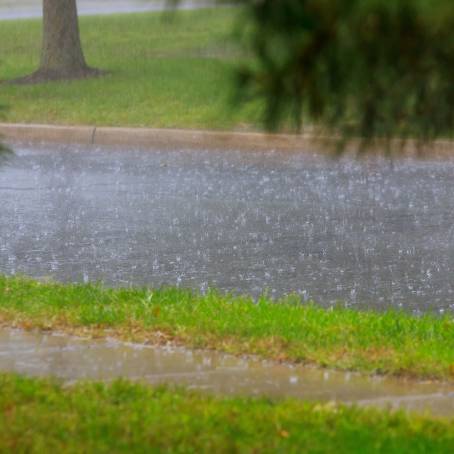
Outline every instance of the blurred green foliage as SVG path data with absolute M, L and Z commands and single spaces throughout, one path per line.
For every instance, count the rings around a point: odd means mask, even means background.
M 362 137 L 361 150 L 365 150 L 377 138 L 383 139 L 387 149 L 391 148 L 393 138 L 415 138 L 420 146 L 438 137 L 451 137 L 454 130 L 454 1 L 448 0 L 238 0 L 247 8 L 241 33 L 254 57 L 254 61 L 243 66 L 238 74 L 242 96 L 264 98 L 267 106 L 264 122 L 269 129 L 275 129 L 290 122 L 299 130 L 305 122 L 323 131 L 339 134 L 341 138 Z

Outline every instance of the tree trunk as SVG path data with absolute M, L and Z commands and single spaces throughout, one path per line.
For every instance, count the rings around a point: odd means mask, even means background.
M 40 67 L 35 73 L 20 80 L 17 82 L 34 83 L 53 80 L 63 80 L 84 78 L 99 75 L 103 72 L 87 66 L 82 49 L 79 30 L 76 0 L 43 0 L 43 34 L 42 49 Z

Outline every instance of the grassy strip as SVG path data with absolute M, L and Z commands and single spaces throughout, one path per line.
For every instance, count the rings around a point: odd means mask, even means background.
M 53 382 L 2 375 L 0 382 L 0 452 L 214 452 L 218 453 L 253 452 L 327 452 L 350 453 L 451 453 L 454 446 L 454 420 L 437 420 L 401 413 L 392 413 L 369 409 L 350 408 L 342 406 L 308 404 L 296 401 L 273 402 L 265 399 L 229 398 L 214 398 L 181 390 L 171 391 L 163 387 L 153 388 L 120 382 L 108 386 L 101 384 L 81 384 L 65 389 Z
M 81 17 L 81 31 L 85 52 L 90 65 L 111 72 L 108 76 L 97 79 L 43 84 L 31 86 L 1 85 L 1 102 L 10 108 L 1 119 L 11 122 L 32 122 L 58 124 L 76 124 L 227 129 L 243 128 L 250 124 L 258 124 L 259 113 L 258 104 L 232 108 L 231 101 L 233 86 L 232 70 L 238 53 L 230 38 L 235 14 L 231 9 L 181 11 L 171 20 L 163 20 L 162 13 L 148 13 L 87 17 Z M 33 72 L 39 64 L 41 23 L 37 20 L 2 21 L 0 29 L 0 80 L 13 79 Z
M 138 289 L 109 289 L 91 285 L 66 285 L 0 276 L 0 321 L 6 324 L 31 328 L 57 329 L 88 333 L 101 336 L 107 334 L 130 340 L 158 342 L 172 340 L 195 348 L 213 348 L 232 353 L 250 353 L 273 359 L 312 363 L 322 366 L 390 374 L 451 380 L 454 376 L 454 320 L 449 316 L 440 318 L 430 315 L 419 317 L 397 312 L 363 312 L 339 308 L 325 310 L 313 304 L 300 304 L 298 297 L 290 296 L 276 303 L 264 297 L 255 305 L 250 298 L 221 294 L 213 290 L 204 295 L 184 289 L 166 288 L 158 290 Z

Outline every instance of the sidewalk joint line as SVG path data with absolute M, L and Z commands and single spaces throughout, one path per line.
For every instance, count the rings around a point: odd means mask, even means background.
M 97 128 L 95 125 L 93 128 L 91 139 L 91 145 L 94 145 L 95 143 L 95 139 Z

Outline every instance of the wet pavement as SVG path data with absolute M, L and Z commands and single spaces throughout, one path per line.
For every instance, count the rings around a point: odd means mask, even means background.
M 51 145 L 36 147 L 16 145 L 16 156 L 0 167 L 0 274 L 20 273 L 40 278 L 68 281 L 100 281 L 113 286 L 146 285 L 150 286 L 177 285 L 203 290 L 211 286 L 224 290 L 257 295 L 266 290 L 272 297 L 296 291 L 304 299 L 313 298 L 327 307 L 339 300 L 352 307 L 380 309 L 395 307 L 418 313 L 425 311 L 454 312 L 454 161 L 402 161 L 394 164 L 381 160 L 362 162 L 346 160 L 339 162 L 307 153 L 212 151 L 148 151 Z
M 166 0 L 77 0 L 79 15 L 91 15 L 121 13 L 155 11 L 161 11 L 167 8 L 169 4 Z M 0 0 L 0 20 L 27 18 L 38 17 L 42 15 L 42 0 Z M 195 9 L 209 6 L 213 6 L 214 1 L 206 0 L 185 0 L 180 3 L 179 8 L 184 9 Z
M 225 395 L 235 395 L 266 396 L 275 398 L 292 397 L 311 401 L 352 403 L 362 406 L 373 406 L 429 413 L 440 416 L 454 416 L 454 385 L 404 381 L 392 378 L 362 376 L 356 373 L 329 371 L 282 364 L 256 359 L 239 358 L 210 351 L 194 351 L 173 347 L 156 347 L 123 343 L 113 340 L 96 341 L 60 335 L 2 329 L 0 333 L 0 372 L 12 372 L 38 377 L 52 376 L 67 384 L 79 380 L 93 380 L 108 381 L 120 378 L 152 384 L 169 384 L 182 385 L 190 389 Z

